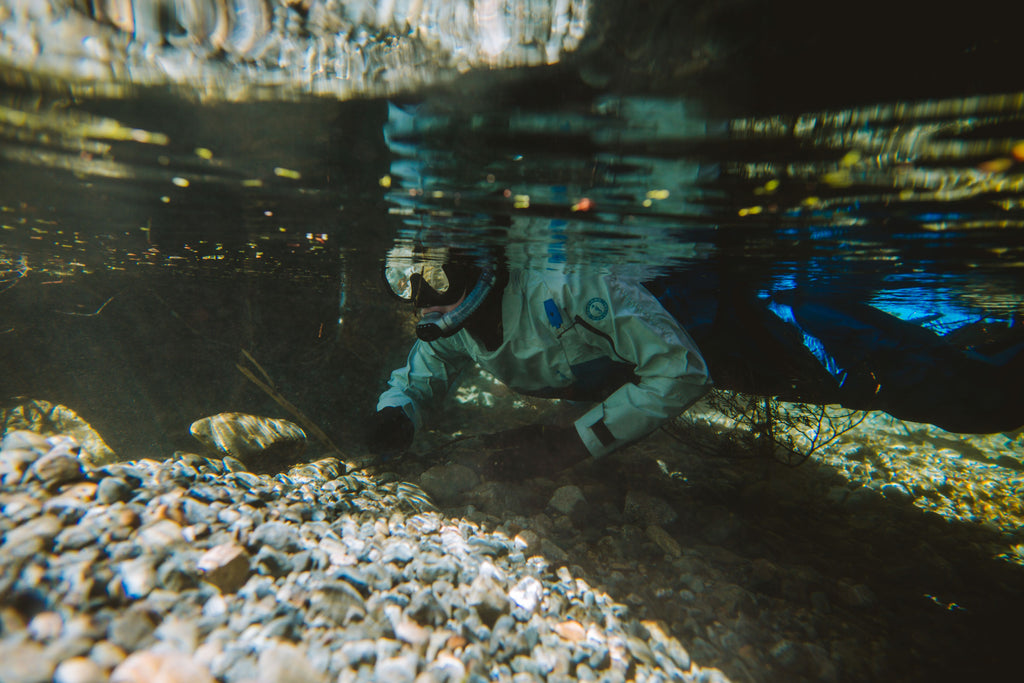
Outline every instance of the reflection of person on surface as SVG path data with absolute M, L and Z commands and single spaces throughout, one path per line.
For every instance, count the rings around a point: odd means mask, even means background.
M 671 315 L 682 323 L 699 345 L 718 388 L 812 404 L 840 404 L 851 409 L 884 411 L 900 419 L 932 424 L 952 432 L 987 433 L 1016 430 L 1024 424 L 1024 326 L 1018 318 L 990 315 L 958 305 L 947 290 L 917 291 L 914 298 L 898 308 L 852 285 L 853 277 L 837 279 L 848 286 L 830 287 L 814 282 L 782 282 L 778 286 L 744 283 L 741 277 L 704 268 L 677 273 L 646 285 Z
M 421 309 L 422 318 L 406 366 L 392 373 L 389 388 L 380 397 L 368 444 L 376 454 L 407 450 L 422 419 L 422 408 L 445 395 L 461 370 L 474 362 L 516 391 L 534 396 L 596 403 L 571 427 L 532 425 L 504 432 L 492 441 L 499 447 L 494 459 L 495 474 L 508 476 L 553 473 L 592 456 L 601 456 L 642 437 L 685 410 L 707 392 L 711 385 L 704 359 L 686 332 L 640 283 L 612 276 L 594 277 L 547 272 L 506 271 L 495 266 L 481 266 L 465 255 L 426 253 L 398 247 L 389 253 L 384 275 L 392 292 Z

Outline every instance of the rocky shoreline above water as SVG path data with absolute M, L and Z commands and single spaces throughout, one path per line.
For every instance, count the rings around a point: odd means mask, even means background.
M 3 683 L 35 681 L 411 681 L 793 681 L 944 680 L 960 675 L 987 681 L 1013 666 L 1012 632 L 1005 623 L 1024 603 L 1024 572 L 1006 559 L 1020 542 L 1020 471 L 960 457 L 943 443 L 900 444 L 881 422 L 798 469 L 781 468 L 755 459 L 703 459 L 661 433 L 597 465 L 575 469 L 557 478 L 514 483 L 487 481 L 480 473 L 472 440 L 454 446 L 440 459 L 410 460 L 360 471 L 328 458 L 277 476 L 250 473 L 240 461 L 180 454 L 164 462 L 148 460 L 93 466 L 81 462 L 68 441 L 19 432 L 7 434 L 1 450 L 0 655 Z

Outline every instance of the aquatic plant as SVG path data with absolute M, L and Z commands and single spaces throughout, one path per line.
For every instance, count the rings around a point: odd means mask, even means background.
M 675 438 L 710 455 L 729 455 L 735 457 L 770 457 L 788 466 L 799 466 L 813 454 L 832 444 L 843 434 L 857 427 L 866 418 L 866 413 L 835 406 L 783 402 L 776 397 L 764 397 L 730 391 L 714 390 L 703 401 L 704 411 L 691 410 L 666 425 L 666 431 Z

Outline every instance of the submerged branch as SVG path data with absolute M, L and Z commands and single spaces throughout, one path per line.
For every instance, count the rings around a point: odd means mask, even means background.
M 284 397 L 275 387 L 269 375 L 265 370 L 253 357 L 250 353 L 243 349 L 242 356 L 253 364 L 266 381 L 261 380 L 248 368 L 237 362 L 236 367 L 243 375 L 271 397 L 278 404 L 298 421 L 303 428 L 331 451 L 337 453 L 341 453 L 341 451 L 324 432 L 293 404 Z
M 91 313 L 84 313 L 69 311 L 56 311 L 56 312 L 64 315 L 80 317 L 94 317 L 99 316 L 106 307 L 116 296 L 111 296 L 95 311 Z

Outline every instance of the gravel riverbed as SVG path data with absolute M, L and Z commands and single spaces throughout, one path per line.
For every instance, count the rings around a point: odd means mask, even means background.
M 875 417 L 800 468 L 786 468 L 758 458 L 707 458 L 659 433 L 618 455 L 550 478 L 507 483 L 486 480 L 472 438 L 429 457 L 363 469 L 329 458 L 276 475 L 250 473 L 239 460 L 177 453 L 168 458 L 89 466 L 69 440 L 21 431 L 6 434 L 0 454 L 0 679 L 3 683 L 119 681 L 410 681 L 760 681 L 995 680 L 1017 667 L 1015 622 L 1024 603 L 1021 502 L 1020 435 L 1000 435 L 968 440 Z

